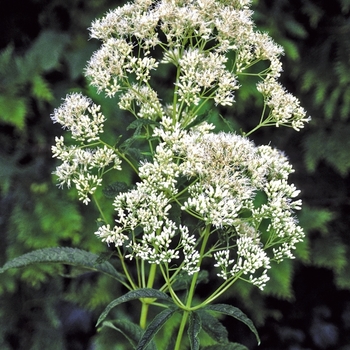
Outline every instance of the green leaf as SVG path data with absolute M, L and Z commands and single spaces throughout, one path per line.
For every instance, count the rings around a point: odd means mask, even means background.
M 202 327 L 201 320 L 199 316 L 196 312 L 192 312 L 189 317 L 188 335 L 190 343 L 191 349 L 192 350 L 199 350 L 200 342 L 198 336 L 199 333 Z
M 219 343 L 228 343 L 228 332 L 227 330 L 221 323 L 218 319 L 209 313 L 204 310 L 198 310 L 198 313 L 201 319 L 202 323 L 203 330 L 213 339 Z
M 313 240 L 312 247 L 312 260 L 314 265 L 328 268 L 333 270 L 337 273 L 339 273 L 343 270 L 347 263 L 347 247 L 338 237 L 334 236 L 330 236 L 328 237 L 318 237 Z
M 213 305 L 209 305 L 204 308 L 207 310 L 209 310 L 218 312 L 233 317 L 247 325 L 252 332 L 253 332 L 256 337 L 259 345 L 260 343 L 260 339 L 257 331 L 252 321 L 239 309 L 230 305 L 226 304 L 215 304 Z
M 125 338 L 129 341 L 133 348 L 135 348 L 136 347 L 144 332 L 139 325 L 136 324 L 128 320 L 124 319 L 122 320 L 104 321 L 102 325 L 104 327 L 108 327 L 116 330 L 123 334 Z M 150 342 L 147 348 L 147 350 L 156 350 L 156 346 L 155 346 L 154 342 Z
M 146 298 L 159 299 L 169 301 L 171 301 L 171 298 L 166 294 L 160 291 L 154 289 L 148 288 L 139 288 L 141 289 L 131 291 L 116 299 L 109 303 L 105 309 L 101 314 L 97 322 L 96 326 L 97 326 L 104 320 L 111 309 L 118 305 L 128 301 L 137 299 Z
M 293 296 L 292 280 L 293 274 L 293 264 L 292 260 L 285 260 L 277 264 L 274 264 L 271 270 L 270 278 L 269 282 L 264 289 L 263 294 L 267 295 L 271 295 L 276 297 L 280 299 L 292 300 Z
M 192 276 L 189 275 L 185 272 L 180 272 L 176 278 L 172 286 L 173 290 L 176 291 L 184 290 L 188 289 L 189 286 L 192 280 Z M 207 283 L 209 274 L 207 270 L 201 270 L 199 273 L 197 280 L 197 283 Z
M 237 343 L 230 343 L 226 344 L 217 344 L 204 347 L 202 350 L 249 350 L 247 347 L 241 344 Z
M 103 188 L 103 194 L 108 198 L 115 198 L 119 193 L 128 191 L 130 187 L 124 182 L 114 182 Z
M 159 123 L 155 121 L 148 119 L 135 119 L 127 128 L 127 130 L 134 129 L 135 129 L 134 135 L 138 135 L 141 133 L 142 127 L 152 125 L 159 125 Z
M 70 39 L 68 35 L 50 30 L 43 30 L 30 48 L 25 57 L 26 62 L 29 67 L 31 66 L 35 69 L 41 69 L 44 71 L 50 71 L 55 68 L 59 65 L 59 61 L 65 47 L 69 42 Z
M 53 99 L 53 95 L 48 83 L 43 77 L 38 74 L 33 77 L 32 82 L 32 94 L 39 99 L 47 101 L 52 101 Z
M 174 313 L 177 310 L 174 308 L 167 308 L 161 312 L 157 315 L 155 317 L 149 325 L 145 331 L 137 346 L 136 350 L 142 350 L 146 349 L 146 347 L 152 340 L 155 335 L 161 328 L 166 322 Z
M 23 130 L 25 126 L 25 118 L 27 114 L 28 110 L 27 99 L 15 96 L 0 95 L 0 121 L 15 126 L 18 130 Z
M 56 248 L 48 248 L 32 251 L 34 252 L 27 253 L 8 262 L 0 269 L 0 274 L 11 268 L 17 268 L 39 263 L 59 263 L 77 266 L 91 270 L 98 271 L 116 279 L 122 283 L 124 283 L 125 277 L 114 269 L 115 268 L 108 262 L 104 262 L 100 264 L 97 263 L 98 255 L 83 250 L 67 247 L 60 247 Z

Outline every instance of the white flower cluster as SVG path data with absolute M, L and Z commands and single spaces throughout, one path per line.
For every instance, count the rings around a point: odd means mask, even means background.
M 264 97 L 266 105 L 270 108 L 270 113 L 266 120 L 266 125 L 285 126 L 291 125 L 297 132 L 304 127 L 304 123 L 308 122 L 312 119 L 306 116 L 305 110 L 301 107 L 297 98 L 290 93 L 287 92 L 283 86 L 278 83 L 274 78 L 270 78 L 256 84 L 258 91 L 261 92 Z
M 78 192 L 79 198 L 83 203 L 88 204 L 90 200 L 89 195 L 93 194 L 102 183 L 102 175 L 105 168 L 111 166 L 115 169 L 121 170 L 120 165 L 121 161 L 112 148 L 105 146 L 101 147 L 89 148 L 85 143 L 89 144 L 93 141 L 99 140 L 99 134 L 103 132 L 103 123 L 105 120 L 104 116 L 99 111 L 101 107 L 92 103 L 90 99 L 80 94 L 72 94 L 67 96 L 64 102 L 59 108 L 55 110 L 52 116 L 52 120 L 61 124 L 63 128 L 67 129 L 71 132 L 72 138 L 82 142 L 81 146 L 72 145 L 67 147 L 63 136 L 54 138 L 56 142 L 52 149 L 53 156 L 62 161 L 62 164 L 57 167 L 54 173 L 58 178 L 60 188 L 65 184 L 69 187 L 74 184 Z M 97 174 L 92 171 L 97 168 Z
M 72 138 L 78 141 L 84 141 L 91 142 L 99 139 L 99 134 L 103 132 L 103 123 L 105 122 L 105 118 L 100 111 L 100 106 L 96 105 L 88 98 L 79 93 L 74 93 L 70 95 L 67 95 L 62 105 L 57 109 L 55 109 L 54 113 L 51 117 L 54 123 L 60 123 L 64 129 L 67 129 L 71 132 Z
M 224 266 L 219 275 L 228 277 L 238 273 L 249 274 L 250 281 L 262 288 L 267 280 L 267 271 L 270 267 L 270 258 L 277 261 L 282 261 L 285 257 L 293 258 L 292 252 L 295 248 L 295 244 L 303 240 L 304 234 L 292 212 L 301 208 L 301 200 L 292 201 L 299 193 L 293 184 L 288 184 L 288 175 L 294 171 L 285 156 L 280 152 L 268 146 L 255 147 L 253 143 L 247 139 L 238 135 L 223 133 L 215 134 L 211 133 L 203 134 L 193 132 L 188 134 L 180 140 L 180 154 L 183 158 L 183 162 L 180 166 L 181 173 L 197 180 L 188 187 L 189 197 L 184 201 L 183 209 L 209 224 L 219 228 L 228 227 L 234 227 L 237 233 L 236 241 L 227 248 L 225 253 L 217 253 L 217 266 Z M 266 221 L 270 222 L 265 232 L 260 232 L 262 223 Z M 256 200 L 259 196 L 267 197 L 259 206 Z M 260 269 L 264 269 L 260 279 L 254 275 Z M 233 247 L 236 247 L 236 259 L 232 261 Z M 265 251 L 272 247 L 269 257 Z M 226 262 L 222 262 L 223 256 L 227 257 Z M 228 264 L 232 266 L 231 270 L 228 269 Z
M 175 224 L 168 216 L 171 208 L 170 200 L 177 192 L 176 179 L 179 175 L 178 167 L 173 160 L 173 153 L 162 144 L 157 147 L 155 158 L 153 162 L 147 162 L 140 166 L 139 175 L 142 181 L 137 183 L 134 189 L 117 195 L 114 201 L 114 206 L 117 213 L 116 226 L 112 229 L 106 224 L 95 233 L 108 243 L 114 243 L 119 246 L 127 242 L 127 247 L 131 252 L 126 256 L 131 259 L 138 257 L 150 263 L 163 264 L 168 264 L 175 259 L 179 259 L 179 252 L 182 248 L 186 256 L 181 268 L 191 274 L 198 270 L 197 261 L 199 257 L 194 248 L 196 244 L 194 236 L 189 235 L 187 227 Z M 138 237 L 135 232 L 142 228 L 142 236 Z M 129 233 L 128 237 L 125 233 Z
M 200 220 L 206 226 L 212 227 L 211 239 L 215 238 L 216 232 L 230 230 L 230 234 L 224 233 L 225 239 L 221 241 L 218 236 L 214 251 L 215 266 L 219 268 L 218 275 L 225 279 L 240 275 L 262 289 L 268 279 L 267 272 L 270 267 L 270 260 L 282 261 L 285 257 L 293 258 L 292 250 L 303 237 L 303 232 L 294 216 L 294 210 L 300 209 L 301 202 L 292 200 L 300 193 L 287 180 L 293 169 L 282 153 L 267 146 L 257 147 L 246 138 L 233 134 L 222 133 L 216 134 L 209 132 L 210 126 L 204 124 L 191 131 L 180 131 L 177 126 L 169 125 L 167 118 L 159 129 L 155 129 L 155 135 L 162 136 L 164 142 L 158 145 L 153 162 L 146 162 L 140 166 L 140 174 L 141 182 L 136 183 L 136 188 L 118 195 L 113 203 L 117 212 L 116 227 L 103 235 L 100 230 L 96 233 L 108 242 L 114 242 L 118 245 L 126 243 L 130 251 L 129 258 L 138 257 L 149 262 L 168 264 L 182 258 L 179 266 L 190 274 L 198 270 L 199 253 L 196 248 L 201 237 L 188 234 L 188 227 L 175 224 L 168 215 L 174 202 L 182 202 L 181 210 Z M 179 178 L 187 178 L 185 194 L 180 185 Z M 139 238 L 134 232 L 141 228 L 143 234 Z M 269 223 L 267 228 L 262 227 L 267 220 Z M 257 200 L 262 197 L 261 203 Z
M 103 18 L 94 21 L 90 29 L 91 37 L 102 40 L 102 47 L 94 53 L 86 68 L 86 74 L 91 80 L 91 84 L 97 87 L 98 91 L 103 91 L 109 96 L 114 96 L 116 92 L 123 91 L 121 105 L 130 107 L 132 99 L 139 106 L 150 105 L 133 82 L 152 91 L 150 83 L 152 69 L 157 69 L 160 63 L 171 63 L 176 67 L 175 82 L 175 96 L 180 104 L 177 116 L 180 117 L 183 110 L 196 106 L 202 101 L 212 100 L 218 105 L 231 105 L 234 101 L 234 93 L 239 87 L 238 76 L 245 73 L 252 74 L 251 67 L 262 59 L 267 62 L 268 68 L 256 75 L 263 79 L 258 84 L 257 88 L 264 96 L 266 104 L 271 110 L 264 125 L 282 125 L 291 126 L 298 130 L 309 120 L 300 106 L 298 100 L 283 89 L 277 81 L 282 69 L 280 59 L 283 49 L 273 41 L 267 34 L 256 31 L 252 19 L 252 12 L 249 8 L 251 1 L 247 0 L 223 1 L 201 0 L 162 0 L 158 1 L 148 0 L 136 0 L 106 14 Z M 155 103 L 156 114 L 151 118 L 162 117 Z
M 52 147 L 53 155 L 63 162 L 55 171 L 61 186 L 74 184 L 82 201 L 87 204 L 91 196 L 102 183 L 102 176 L 112 168 L 121 170 L 119 154 L 136 170 L 139 180 L 132 189 L 118 194 L 113 203 L 116 214 L 114 227 L 106 223 L 95 232 L 102 241 L 123 248 L 124 257 L 165 265 L 168 271 L 181 269 L 189 274 L 198 273 L 202 259 L 211 259 L 221 278 L 231 281 L 241 277 L 262 289 L 266 284 L 271 260 L 280 262 L 285 258 L 293 258 L 293 251 L 304 235 L 294 215 L 294 211 L 300 209 L 302 201 L 293 199 L 300 193 L 287 179 L 293 170 L 284 154 L 267 146 L 257 147 L 245 137 L 229 133 L 212 133 L 213 125 L 203 122 L 193 127 L 201 109 L 208 101 L 224 106 L 233 104 L 240 74 L 256 74 L 261 80 L 256 87 L 263 96 L 268 112 L 259 125 L 291 126 L 298 131 L 308 119 L 296 98 L 287 92 L 277 81 L 282 70 L 280 59 L 283 49 L 274 43 L 268 35 L 255 31 L 249 0 L 136 0 L 110 12 L 103 18 L 95 21 L 90 29 L 91 37 L 103 40 L 101 48 L 93 54 L 86 68 L 86 74 L 99 92 L 104 91 L 109 98 L 119 92 L 119 107 L 132 113 L 139 122 L 147 124 L 147 137 L 153 128 L 153 136 L 147 140 L 153 160 L 141 162 L 138 167 L 125 155 L 100 140 L 105 119 L 97 105 L 80 94 L 69 94 L 60 108 L 55 110 L 51 119 L 69 130 L 79 145 L 67 146 L 63 137 L 56 137 L 56 145 Z M 162 101 L 152 86 L 152 73 L 162 64 L 174 65 L 174 92 L 171 101 Z M 252 73 L 251 66 L 262 60 L 266 61 L 268 67 L 261 73 Z M 199 223 L 193 231 L 190 225 L 194 217 Z

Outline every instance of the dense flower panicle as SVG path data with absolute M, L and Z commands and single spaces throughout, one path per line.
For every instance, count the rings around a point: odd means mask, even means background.
M 102 242 L 106 242 L 109 246 L 109 244 L 113 244 L 116 246 L 121 246 L 125 243 L 124 242 L 128 240 L 128 236 L 122 233 L 121 231 L 122 231 L 120 227 L 114 226 L 112 229 L 108 223 L 107 225 L 103 225 L 99 227 L 97 231 L 94 233 L 100 238 Z
M 214 96 L 214 100 L 217 104 L 226 105 L 231 105 L 234 101 L 233 91 L 238 89 L 238 83 L 234 75 L 227 70 L 225 64 L 228 61 L 226 57 L 217 53 L 209 52 L 208 54 L 201 52 L 197 49 L 186 50 L 178 61 L 178 64 L 181 69 L 181 74 L 178 83 L 174 84 L 180 89 L 177 92 L 179 96 L 179 101 L 183 101 L 187 104 L 198 104 L 201 98 L 205 96 L 207 91 L 209 91 L 217 86 L 218 87 Z
M 60 186 L 76 186 L 80 200 L 87 204 L 97 188 L 101 186 L 104 173 L 112 169 L 121 170 L 121 156 L 136 170 L 138 180 L 131 189 L 117 194 L 114 200 L 115 225 L 105 223 L 94 233 L 104 242 L 115 245 L 129 260 L 140 259 L 152 264 L 163 264 L 169 272 L 182 270 L 191 275 L 200 271 L 202 259 L 210 260 L 222 279 L 232 281 L 241 278 L 263 289 L 267 281 L 271 262 L 294 257 L 292 252 L 305 235 L 293 213 L 301 208 L 301 200 L 294 200 L 300 192 L 287 180 L 294 170 L 283 153 L 269 146 L 257 146 L 247 138 L 233 133 L 213 133 L 214 125 L 200 121 L 206 103 L 227 106 L 234 104 L 236 91 L 240 88 L 239 77 L 245 74 L 255 75 L 260 79 L 256 88 L 264 96 L 264 115 L 257 128 L 265 125 L 290 126 L 299 131 L 309 119 L 298 100 L 278 83 L 282 68 L 280 58 L 284 50 L 266 34 L 255 30 L 249 0 L 136 0 L 108 13 L 91 24 L 90 36 L 102 40 L 102 47 L 92 55 L 85 72 L 92 85 L 109 97 L 119 95 L 119 108 L 130 112 L 137 120 L 135 124 L 148 130 L 139 139 L 148 141 L 149 149 L 143 153 L 153 157 L 137 164 L 121 151 L 107 145 L 100 139 L 105 119 L 98 106 L 81 94 L 68 95 L 61 106 L 53 112 L 52 120 L 71 132 L 72 136 L 80 144 L 67 146 L 63 137 L 56 137 L 56 143 L 52 148 L 53 156 L 62 161 L 55 171 Z M 152 83 L 153 71 L 165 64 L 174 66 L 174 91 L 169 102 L 166 95 L 160 98 Z M 266 63 L 263 72 L 253 73 L 251 67 L 262 60 Z M 207 250 L 200 255 L 204 234 L 209 235 Z M 192 219 L 197 220 L 198 224 L 193 230 Z M 180 220 L 190 218 L 188 225 Z
M 125 93 L 121 94 L 119 104 L 118 104 L 120 109 L 131 111 L 133 114 L 137 107 L 139 108 L 136 117 L 146 119 L 155 120 L 162 117 L 164 113 L 162 104 L 161 104 L 156 91 L 151 88 L 151 87 L 143 85 L 144 86 L 140 86 L 133 84 Z
M 306 117 L 305 110 L 300 105 L 299 101 L 296 97 L 289 93 L 273 78 L 269 78 L 257 84 L 257 87 L 264 97 L 266 105 L 270 108 L 270 113 L 266 121 L 271 125 L 279 126 L 282 125 L 290 125 L 297 131 L 304 127 L 304 124 L 310 121 L 310 117 Z
M 89 195 L 92 195 L 102 183 L 102 176 L 105 168 L 112 168 L 117 170 L 121 170 L 121 161 L 114 151 L 105 145 L 102 147 L 97 147 L 93 149 L 87 148 L 83 146 L 78 147 L 74 145 L 70 146 L 65 146 L 64 137 L 63 136 L 55 138 L 56 144 L 52 148 L 53 156 L 62 161 L 62 164 L 58 165 L 53 173 L 58 177 L 59 187 L 62 187 L 66 184 L 69 189 L 73 183 L 78 191 L 79 198 L 83 203 L 88 204 L 90 201 Z
M 90 142 L 99 139 L 99 134 L 103 132 L 103 123 L 105 122 L 105 118 L 100 111 L 100 106 L 96 105 L 88 98 L 79 93 L 75 93 L 67 96 L 66 97 L 63 104 L 59 108 L 55 110 L 51 118 L 53 122 L 61 124 L 64 129 L 68 129 L 72 133 L 72 138 L 78 141 L 85 141 Z
M 234 93 L 240 87 L 238 81 L 239 75 L 250 71 L 251 66 L 262 60 L 267 62 L 268 68 L 256 75 L 262 79 L 258 84 L 257 88 L 264 96 L 266 104 L 272 111 L 263 125 L 290 126 L 298 130 L 309 120 L 295 97 L 287 93 L 276 81 L 282 70 L 280 58 L 284 50 L 272 40 L 267 34 L 256 31 L 252 18 L 252 12 L 249 7 L 251 1 L 211 1 L 207 0 L 185 1 L 174 1 L 164 0 L 156 2 L 145 0 L 127 4 L 107 13 L 104 18 L 94 21 L 90 29 L 90 37 L 102 40 L 103 44 L 99 50 L 94 53 L 86 68 L 86 74 L 99 92 L 104 91 L 110 98 L 119 91 L 123 91 L 120 107 L 127 108 L 134 99 L 137 105 L 142 97 L 130 79 L 134 77 L 138 86 L 150 88 L 151 71 L 157 69 L 160 63 L 169 63 L 175 66 L 178 72 L 174 82 L 179 102 L 183 102 L 187 108 L 198 105 L 201 101 L 213 99 L 216 105 L 231 105 L 235 100 Z M 143 114 L 148 117 L 155 111 L 154 116 L 161 118 L 158 106 L 153 104 L 153 108 Z M 153 56 L 155 46 L 160 46 L 163 53 L 163 58 Z M 235 51 L 235 62 L 228 59 L 227 51 Z M 150 106 L 146 101 L 140 103 Z
M 199 127 L 197 131 L 186 131 L 168 123 L 165 118 L 162 128 L 155 129 L 155 135 L 162 136 L 164 142 L 160 143 L 156 149 L 153 161 L 141 163 L 139 174 L 141 181 L 137 183 L 135 188 L 117 196 L 113 204 L 117 213 L 116 226 L 109 236 L 105 232 L 103 238 L 106 242 L 112 242 L 115 232 L 129 233 L 129 258 L 138 257 L 152 263 L 174 264 L 178 260 L 182 258 L 177 264 L 190 274 L 198 270 L 199 253 L 196 244 L 198 238 L 188 235 L 188 227 L 176 225 L 168 215 L 179 192 L 179 178 L 188 178 L 186 199 L 182 199 L 182 211 L 194 216 L 206 225 L 215 227 L 219 230 L 231 230 L 222 243 L 215 244 L 214 259 L 214 266 L 219 269 L 218 276 L 227 279 L 239 275 L 262 289 L 268 279 L 267 273 L 271 260 L 282 261 L 285 257 L 292 258 L 296 243 L 302 240 L 303 232 L 294 216 L 294 210 L 300 209 L 300 201 L 293 200 L 299 193 L 293 184 L 288 184 L 288 175 L 294 171 L 286 157 L 280 152 L 268 146 L 257 147 L 245 137 L 224 133 L 215 134 L 210 131 L 210 126 Z M 269 238 L 262 240 L 261 223 L 266 220 L 270 222 L 266 230 Z M 143 234 L 141 238 L 135 237 L 131 234 L 136 228 L 142 228 Z M 266 199 L 257 201 L 257 197 Z M 101 236 L 101 230 L 95 234 Z

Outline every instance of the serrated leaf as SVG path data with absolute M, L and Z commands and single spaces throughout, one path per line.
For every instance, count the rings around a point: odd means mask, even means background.
M 114 182 L 103 188 L 103 194 L 108 198 L 115 198 L 119 193 L 128 191 L 130 187 L 124 182 Z
M 16 96 L 12 96 L 0 95 L 0 121 L 10 124 L 14 126 L 19 130 L 23 130 L 25 125 L 25 118 L 28 110 L 27 99 Z
M 198 313 L 201 319 L 202 323 L 202 327 L 205 332 L 213 339 L 219 343 L 228 343 L 228 332 L 226 328 L 224 327 L 218 319 L 209 313 L 204 310 L 199 310 Z
M 123 334 L 124 336 L 129 342 L 134 349 L 136 347 L 144 332 L 139 325 L 136 324 L 128 320 L 124 319 L 125 320 L 121 320 L 105 321 L 103 322 L 102 326 L 108 327 L 116 330 Z M 156 346 L 155 346 L 154 342 L 151 341 L 148 346 L 146 350 L 156 350 Z
M 328 268 L 333 270 L 338 273 L 346 266 L 347 262 L 347 248 L 345 244 L 341 240 L 334 236 L 328 237 L 318 237 L 313 240 L 312 249 L 312 260 L 314 265 Z
M 201 319 L 197 313 L 196 312 L 192 312 L 189 316 L 188 335 L 190 343 L 191 349 L 192 350 L 199 350 L 200 343 L 198 335 L 202 327 L 202 324 Z
M 241 344 L 237 343 L 230 343 L 226 344 L 217 344 L 204 347 L 202 350 L 249 350 L 247 347 Z
M 45 79 L 44 79 L 39 75 L 35 75 L 32 80 L 32 94 L 36 97 L 43 100 L 47 101 L 51 101 L 53 99 L 53 95 L 48 83 Z
M 0 269 L 0 274 L 11 268 L 19 268 L 38 263 L 58 263 L 76 266 L 95 271 L 99 271 L 116 279 L 122 283 L 124 283 L 125 277 L 121 274 L 108 262 L 104 262 L 100 264 L 97 263 L 98 255 L 83 250 L 67 247 L 60 247 L 56 248 L 48 248 L 32 251 L 34 252 L 27 253 L 8 262 Z
M 252 332 L 253 332 L 256 337 L 259 345 L 260 343 L 260 339 L 257 331 L 253 323 L 240 309 L 230 305 L 226 304 L 215 304 L 213 305 L 209 305 L 205 307 L 205 310 L 209 310 L 218 312 L 232 317 L 247 325 Z
M 287 300 L 291 300 L 293 296 L 292 282 L 293 272 L 293 264 L 292 260 L 286 260 L 274 265 L 270 272 L 270 279 L 263 291 L 264 295 L 270 295 L 282 299 Z
M 98 326 L 105 318 L 112 308 L 125 302 L 137 299 L 145 298 L 158 299 L 162 300 L 171 301 L 171 298 L 166 294 L 158 290 L 153 289 L 149 288 L 142 288 L 135 290 L 131 291 L 116 299 L 109 303 L 105 309 L 101 314 L 97 322 L 96 326 Z
M 142 350 L 146 349 L 147 345 L 151 342 L 155 335 L 162 327 L 166 322 L 174 313 L 177 310 L 173 308 L 169 308 L 164 310 L 157 315 L 155 317 L 149 325 L 145 331 L 136 348 L 136 350 Z

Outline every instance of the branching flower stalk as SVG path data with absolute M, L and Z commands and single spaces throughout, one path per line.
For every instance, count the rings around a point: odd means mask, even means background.
M 240 278 L 263 289 L 269 279 L 268 274 L 272 262 L 280 262 L 286 258 L 294 258 L 293 251 L 304 235 L 293 212 L 301 208 L 301 200 L 295 200 L 299 192 L 287 179 L 294 170 L 283 153 L 266 145 L 256 146 L 247 136 L 263 126 L 285 126 L 300 130 L 309 119 L 297 100 L 277 81 L 282 70 L 280 58 L 284 50 L 266 34 L 255 30 L 249 0 L 158 0 L 136 0 L 107 13 L 104 17 L 93 22 L 90 31 L 91 38 L 102 40 L 101 48 L 92 55 L 85 72 L 92 86 L 109 97 L 119 96 L 119 109 L 128 111 L 136 119 L 131 123 L 137 133 L 141 154 L 150 156 L 140 160 L 133 158 L 133 153 L 128 148 L 109 145 L 102 140 L 105 118 L 100 107 L 78 92 L 68 95 L 61 106 L 54 111 L 52 120 L 68 130 L 74 143 L 66 146 L 65 137 L 56 137 L 56 144 L 52 148 L 53 156 L 63 162 L 56 168 L 59 186 L 76 187 L 80 201 L 87 204 L 101 186 L 108 185 L 102 181 L 106 172 L 115 171 L 115 182 L 125 161 L 133 170 L 139 179 L 127 188 L 116 191 L 113 204 L 115 211 L 114 223 L 106 217 L 99 206 L 103 223 L 95 233 L 102 241 L 114 247 L 121 262 L 129 290 L 158 288 L 169 295 L 178 309 L 184 312 L 174 347 L 178 350 L 183 346 L 184 334 L 191 313 L 212 303 Z M 259 81 L 256 87 L 262 95 L 263 103 L 261 117 L 256 126 L 242 135 L 214 131 L 215 127 L 200 113 L 211 108 L 235 104 L 235 95 L 241 87 L 239 79 L 243 75 L 254 75 Z M 168 84 L 174 88 L 171 98 L 160 97 L 154 87 L 155 71 L 166 64 L 177 72 L 168 78 Z M 218 280 L 215 288 L 200 302 L 195 297 L 201 274 L 205 270 L 215 270 Z M 156 298 L 141 298 L 142 306 L 139 324 L 143 328 L 147 328 L 149 305 L 156 303 Z M 191 280 L 185 294 L 175 286 L 186 276 Z M 264 62 L 263 69 L 256 73 L 259 62 Z

